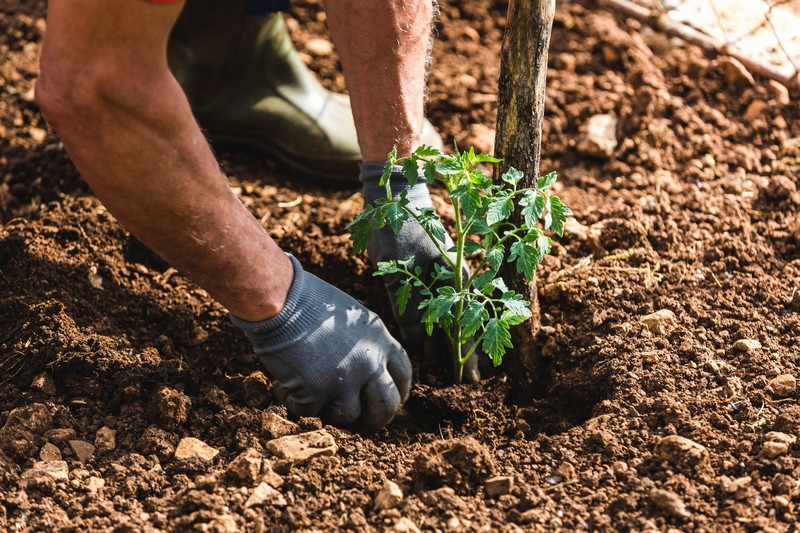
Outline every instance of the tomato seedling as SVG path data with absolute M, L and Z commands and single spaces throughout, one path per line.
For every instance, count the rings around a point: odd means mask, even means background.
M 423 280 L 423 270 L 413 259 L 379 262 L 375 276 L 400 275 L 400 285 L 396 292 L 396 305 L 401 316 L 405 311 L 414 290 L 421 295 L 419 309 L 424 310 L 421 320 L 430 336 L 435 326 L 441 327 L 453 348 L 452 356 L 456 381 L 460 383 L 464 365 L 478 346 L 490 357 L 494 366 L 500 365 L 507 349 L 512 347 L 510 328 L 531 318 L 530 304 L 522 295 L 510 290 L 498 273 L 504 261 L 514 263 L 518 273 L 533 281 L 537 267 L 551 248 L 552 242 L 544 230 L 551 230 L 562 237 L 565 218 L 573 213 L 561 200 L 549 192 L 557 178 L 554 172 L 541 176 L 534 187 L 518 188 L 524 173 L 510 167 L 496 184 L 481 168 L 481 163 L 500 163 L 498 159 L 470 150 L 449 155 L 428 146 L 422 146 L 407 157 L 398 159 L 395 148 L 389 155 L 380 183 L 386 187 L 386 195 L 364 209 L 350 224 L 353 254 L 366 249 L 374 231 L 389 225 L 396 234 L 407 223 L 418 223 L 440 252 L 442 261 Z M 429 184 L 437 179 L 444 184 L 455 210 L 455 240 L 451 248 L 446 244 L 445 229 L 434 209 L 409 207 L 405 189 L 394 199 L 389 184 L 394 165 L 401 165 L 404 175 L 412 187 L 418 180 L 420 164 Z M 521 207 L 521 222 L 514 223 L 511 216 L 517 204 Z M 471 273 L 466 263 L 467 256 L 474 259 Z

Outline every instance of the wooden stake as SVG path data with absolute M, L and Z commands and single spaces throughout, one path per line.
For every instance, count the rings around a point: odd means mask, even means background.
M 498 112 L 495 149 L 495 156 L 504 160 L 495 167 L 495 180 L 511 165 L 526 175 L 519 187 L 533 187 L 539 175 L 541 136 L 544 112 L 545 90 L 548 52 L 555 9 L 555 0 L 510 0 L 509 4 L 506 31 L 502 51 L 498 96 Z M 518 392 L 530 393 L 538 375 L 539 359 L 535 339 L 541 326 L 536 284 L 517 273 L 513 265 L 507 264 L 500 271 L 509 288 L 523 295 L 532 303 L 533 319 L 511 330 L 514 350 L 504 362 Z M 516 223 L 522 221 L 518 208 L 513 216 Z

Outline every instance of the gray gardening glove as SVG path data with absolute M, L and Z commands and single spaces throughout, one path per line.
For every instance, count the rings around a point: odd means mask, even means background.
M 410 393 L 412 373 L 410 361 L 402 347 L 389 333 L 380 318 L 349 295 L 304 270 L 296 259 L 290 255 L 294 268 L 294 279 L 283 309 L 274 317 L 255 324 L 231 315 L 231 319 L 247 336 L 264 365 L 277 381 L 289 412 L 299 416 L 319 416 L 333 425 L 377 429 L 389 423 Z
M 388 224 L 379 230 L 375 230 L 367 250 L 371 262 L 375 265 L 379 262 L 391 260 L 406 260 L 414 256 L 414 265 L 423 268 L 423 278 L 427 278 L 436 263 L 449 268 L 437 249 L 419 223 L 410 218 L 396 235 Z M 418 309 L 422 298 L 417 291 L 413 291 L 404 314 L 400 315 L 395 304 L 395 295 L 402 279 L 400 274 L 382 276 L 391 300 L 394 315 L 401 329 L 403 344 L 412 352 L 421 353 L 426 357 L 445 357 L 449 360 L 451 349 L 443 332 L 437 327 L 432 338 L 428 337 L 421 321 L 424 310 Z M 390 179 L 392 194 L 395 199 L 399 198 L 401 191 L 406 190 L 410 208 L 433 208 L 425 176 L 421 171 L 417 183 L 411 188 L 402 171 L 402 166 L 394 166 Z M 379 198 L 386 198 L 386 187 L 379 184 L 385 165 L 370 163 L 361 165 L 360 179 L 365 202 L 372 203 Z M 477 349 L 463 369 L 463 378 L 466 383 L 480 381 L 478 366 L 479 350 Z M 453 247 L 451 237 L 446 234 L 445 251 Z M 467 267 L 464 274 L 469 275 Z

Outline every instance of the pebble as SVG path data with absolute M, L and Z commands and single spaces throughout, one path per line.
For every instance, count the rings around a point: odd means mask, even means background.
M 775 398 L 785 398 L 793 396 L 796 391 L 796 378 L 790 374 L 783 374 L 785 375 L 780 375 L 769 381 L 767 385 L 768 389 Z
M 673 516 L 686 519 L 690 517 L 691 515 L 686 508 L 684 503 L 680 497 L 672 491 L 660 489 L 652 489 L 649 495 L 650 501 L 658 508 Z
M 754 99 L 748 106 L 743 116 L 744 119 L 748 121 L 752 121 L 762 116 L 765 108 L 767 107 L 767 103 L 762 100 Z
M 323 430 L 312 431 L 300 434 L 287 436 L 272 440 L 267 443 L 267 448 L 272 454 L 281 459 L 287 460 L 291 463 L 301 463 L 316 457 L 333 455 L 339 450 L 333 437 L 327 431 Z
M 80 462 L 83 463 L 87 462 L 93 455 L 96 449 L 94 445 L 88 442 L 81 440 L 69 440 L 68 442 L 70 447 L 73 451 Z
M 496 476 L 487 480 L 485 484 L 485 492 L 488 497 L 495 497 L 512 493 L 514 485 L 514 476 Z
M 249 448 L 236 457 L 227 467 L 226 472 L 229 477 L 243 484 L 252 485 L 258 477 L 261 471 L 263 460 L 262 454 L 257 450 L 253 448 Z
M 28 406 L 13 409 L 9 414 L 3 429 L 15 427 L 22 428 L 34 434 L 42 434 L 51 424 L 52 418 L 46 406 L 40 403 L 35 403 Z
M 787 444 L 787 446 L 793 446 L 797 441 L 797 437 L 793 435 L 775 431 L 769 431 L 765 436 L 765 441 L 781 442 Z
M 379 511 L 393 508 L 400 504 L 403 499 L 403 492 L 397 484 L 387 479 L 375 499 L 375 509 Z
M 207 531 L 217 533 L 237 533 L 241 530 L 237 524 L 233 516 L 229 515 L 221 515 L 214 518 L 206 524 L 204 531 Z
M 393 526 L 392 531 L 400 533 L 421 533 L 420 530 L 413 521 L 405 517 L 401 517 Z
M 768 441 L 763 444 L 762 450 L 765 457 L 769 459 L 774 459 L 787 453 L 789 448 L 787 444 L 783 442 Z
M 31 385 L 31 388 L 37 389 L 46 394 L 51 396 L 56 393 L 56 388 L 55 383 L 53 379 L 48 373 L 43 372 L 35 377 Z
M 672 465 L 697 467 L 708 463 L 709 459 L 709 452 L 705 447 L 687 438 L 676 435 L 671 435 L 662 439 L 655 447 L 655 455 L 667 461 Z
M 723 391 L 727 397 L 738 396 L 743 392 L 743 384 L 740 378 L 734 377 L 728 377 L 724 386 Z
M 306 51 L 313 56 L 322 57 L 330 55 L 333 51 L 333 44 L 329 40 L 322 38 L 314 38 L 307 41 L 304 46 Z
M 116 448 L 116 431 L 106 426 L 104 426 L 96 432 L 95 439 L 95 445 L 100 452 L 105 452 L 113 450 Z
M 586 132 L 577 145 L 577 150 L 586 155 L 607 159 L 613 155 L 618 143 L 616 136 L 617 120 L 613 115 L 605 114 L 593 115 L 588 121 Z
M 268 503 L 275 506 L 286 506 L 287 502 L 282 494 L 266 482 L 263 482 L 255 488 L 250 496 L 245 503 L 245 508 L 261 505 Z
M 754 350 L 762 348 L 760 341 L 753 339 L 738 339 L 733 345 L 733 349 L 737 351 L 748 353 Z
M 187 395 L 173 388 L 164 386 L 157 391 L 153 402 L 153 409 L 160 420 L 168 427 L 176 427 L 185 423 L 188 419 L 188 414 L 191 407 L 191 401 Z
M 39 458 L 43 461 L 57 461 L 62 459 L 62 454 L 58 447 L 49 442 L 44 444 L 39 453 Z
M 55 461 L 43 461 L 35 462 L 33 467 L 23 472 L 22 477 L 24 479 L 33 479 L 45 476 L 49 477 L 57 481 L 67 480 L 69 476 L 69 470 L 66 461 L 60 460 Z
M 205 462 L 210 462 L 218 455 L 219 451 L 196 438 L 192 437 L 186 437 L 181 439 L 174 453 L 174 458 L 178 460 L 199 460 Z
M 265 374 L 260 371 L 255 371 L 242 380 L 242 386 L 245 402 L 248 406 L 260 408 L 267 404 L 270 398 L 270 388 Z
M 261 432 L 269 439 L 275 439 L 300 432 L 299 426 L 295 423 L 285 419 L 282 417 L 270 411 L 264 411 L 262 417 Z
M 89 492 L 95 493 L 104 487 L 106 483 L 104 479 L 96 476 L 90 476 L 86 482 L 86 487 Z
M 731 85 L 740 89 L 755 86 L 755 81 L 753 76 L 741 62 L 731 57 L 722 57 L 717 64 L 721 69 L 725 80 Z
M 752 479 L 750 476 L 746 476 L 731 480 L 728 476 L 721 476 L 720 481 L 720 487 L 724 493 L 731 494 L 735 494 L 740 492 L 750 486 Z
M 74 438 L 76 436 L 76 432 L 71 428 L 58 428 L 49 430 L 44 433 L 45 438 L 55 443 L 62 443 Z
M 788 89 L 782 84 L 774 80 L 769 80 L 766 85 L 767 91 L 771 98 L 775 99 L 779 104 L 784 105 L 789 105 L 790 101 L 790 97 Z
M 652 333 L 656 335 L 666 335 L 677 323 L 677 318 L 673 311 L 666 309 L 662 309 L 653 313 L 640 317 L 639 322 L 645 325 L 646 328 Z

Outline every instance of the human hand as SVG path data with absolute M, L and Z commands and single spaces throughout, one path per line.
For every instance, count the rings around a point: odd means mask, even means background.
M 378 316 L 347 294 L 304 270 L 297 260 L 290 256 L 294 266 L 294 280 L 283 308 L 275 317 L 256 323 L 248 322 L 231 315 L 231 320 L 242 330 L 251 342 L 256 353 L 278 383 L 282 400 L 290 413 L 300 416 L 319 416 L 333 425 L 377 429 L 389 423 L 410 393 L 412 372 L 410 362 L 401 345 L 391 336 Z

